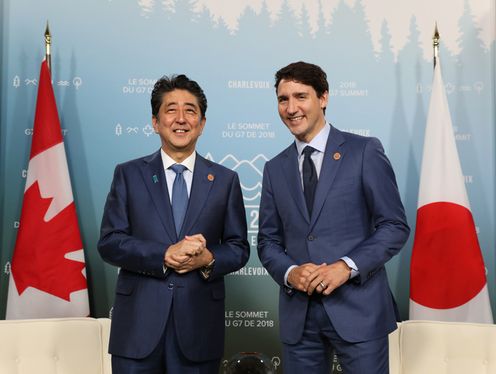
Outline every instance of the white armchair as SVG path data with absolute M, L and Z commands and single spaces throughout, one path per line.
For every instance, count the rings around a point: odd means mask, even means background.
M 390 374 L 438 374 L 442 373 L 451 374 L 483 374 L 496 373 L 496 325 L 492 324 L 461 323 L 455 322 L 416 321 L 406 321 L 399 324 L 399 329 L 390 335 Z
M 7 320 L 0 322 L 0 373 L 11 374 L 52 374 L 56 373 L 75 374 L 111 374 L 110 357 L 107 352 L 110 323 L 110 319 L 76 318 L 63 318 L 59 319 Z

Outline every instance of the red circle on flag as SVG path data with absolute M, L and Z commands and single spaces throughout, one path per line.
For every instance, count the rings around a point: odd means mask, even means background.
M 457 307 L 466 303 L 477 295 L 486 283 L 485 269 L 471 212 L 466 208 L 460 205 L 446 202 L 437 202 L 418 208 L 415 237 L 411 261 L 410 288 L 410 298 L 417 303 L 430 308 L 445 309 Z

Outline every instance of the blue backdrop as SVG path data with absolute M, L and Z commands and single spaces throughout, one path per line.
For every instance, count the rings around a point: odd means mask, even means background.
M 489 291 L 495 309 L 495 85 L 495 2 L 488 0 L 395 1 L 391 0 L 304 1 L 300 0 L 232 0 L 228 2 L 209 0 L 145 0 L 68 2 L 60 0 L 4 0 L 1 6 L 0 176 L 0 262 L 6 271 L 13 250 L 21 208 L 34 114 L 39 66 L 44 54 L 43 34 L 48 19 L 52 35 L 52 75 L 85 250 L 92 316 L 108 316 L 112 305 L 117 269 L 103 264 L 96 250 L 101 214 L 116 163 L 154 152 L 161 144 L 152 129 L 149 96 L 155 80 L 164 74 L 185 73 L 203 86 L 209 102 L 206 128 L 197 148 L 200 153 L 239 172 L 245 201 L 252 254 L 248 266 L 228 277 L 226 321 L 228 328 L 226 358 L 239 351 L 261 351 L 271 357 L 279 355 L 277 308 L 277 288 L 260 264 L 255 252 L 263 164 L 293 141 L 278 117 L 273 82 L 275 71 L 293 61 L 304 60 L 321 65 L 328 73 L 331 89 L 327 119 L 340 129 L 380 138 L 393 164 L 410 224 L 414 230 L 424 131 L 432 78 L 432 35 L 436 19 L 441 33 L 441 60 L 456 138 L 469 197 L 488 273 Z M 389 279 L 403 318 L 408 318 L 409 268 L 413 235 L 403 251 L 388 264 Z M 4 317 L 8 276 L 4 271 L 0 277 L 0 317 Z

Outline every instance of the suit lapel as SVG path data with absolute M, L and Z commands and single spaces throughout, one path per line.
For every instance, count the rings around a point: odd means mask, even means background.
M 301 178 L 298 165 L 298 158 L 296 146 L 294 143 L 286 150 L 285 155 L 286 157 L 282 160 L 284 173 L 287 183 L 287 187 L 290 193 L 295 201 L 296 205 L 307 222 L 310 222 L 303 191 Z
M 344 137 L 340 131 L 331 126 L 331 128 L 328 139 L 317 186 L 310 224 L 312 226 L 314 225 L 321 211 L 333 182 L 342 163 L 342 160 L 345 155 L 342 145 L 345 141 Z
M 159 151 L 144 159 L 144 165 L 142 172 L 145 184 L 151 196 L 166 232 L 172 241 L 176 241 L 177 237 L 175 231 L 174 221 L 172 213 L 172 208 L 170 202 L 161 154 L 159 149 Z
M 185 232 L 189 232 L 195 223 L 208 198 L 211 189 L 215 181 L 216 175 L 210 170 L 211 166 L 211 163 L 197 153 L 196 157 L 195 166 L 189 200 L 188 206 L 181 231 L 181 238 Z

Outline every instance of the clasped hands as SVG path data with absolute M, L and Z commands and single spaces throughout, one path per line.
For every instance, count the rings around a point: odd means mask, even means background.
M 339 260 L 336 262 L 328 265 L 325 263 L 318 265 L 311 263 L 306 263 L 293 268 L 288 275 L 288 282 L 293 288 L 311 295 L 315 292 L 320 293 L 327 296 L 343 284 L 350 278 L 351 272 L 351 268 L 343 260 Z
M 187 236 L 182 240 L 172 245 L 166 250 L 164 258 L 164 265 L 168 268 L 170 268 L 181 274 L 200 268 L 208 264 L 212 261 L 213 257 L 212 253 L 206 248 L 206 241 L 202 234 L 194 234 L 196 235 Z

